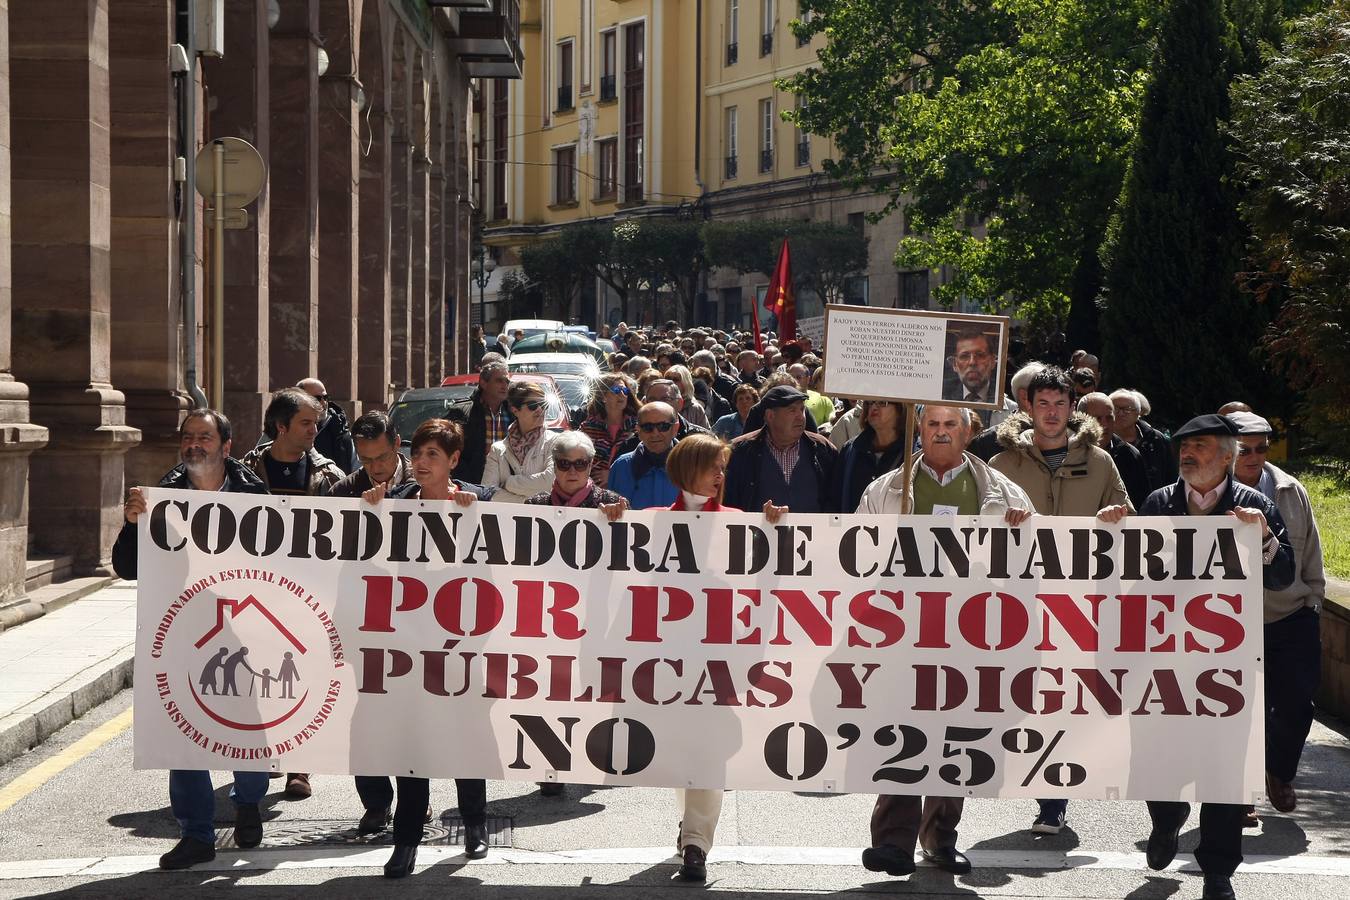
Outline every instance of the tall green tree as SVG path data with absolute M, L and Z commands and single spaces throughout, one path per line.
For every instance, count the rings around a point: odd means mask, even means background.
M 1233 82 L 1231 134 L 1234 144 L 1238 182 L 1244 192 L 1239 208 L 1253 235 L 1247 285 L 1268 306 L 1280 301 L 1278 315 L 1264 343 L 1293 385 L 1304 393 L 1300 421 L 1318 442 L 1343 454 L 1350 432 L 1350 258 L 1350 0 L 1334 0 L 1322 11 L 1294 22 L 1284 50 L 1267 46 L 1263 72 Z
M 1229 80 L 1237 63 L 1222 0 L 1170 0 L 1160 31 L 1151 78 L 1120 205 L 1102 252 L 1107 279 L 1102 299 L 1103 362 L 1113 381 L 1141 389 L 1150 399 L 1156 417 L 1172 425 L 1238 397 L 1255 402 L 1262 377 L 1251 356 L 1262 326 L 1256 303 L 1239 291 L 1236 282 L 1244 239 L 1231 180 L 1231 158 L 1221 129 L 1229 117 Z
M 799 289 L 810 289 L 824 302 L 839 302 L 847 278 L 867 270 L 869 240 L 852 227 L 835 223 L 788 220 L 747 219 L 708 222 L 703 228 L 704 253 L 710 266 L 730 268 L 742 274 L 755 272 L 771 275 L 777 263 L 783 239 L 790 239 L 794 286 Z
M 809 23 L 793 25 L 800 35 L 827 34 L 817 65 L 784 82 L 784 87 L 802 96 L 806 106 L 793 116 L 808 132 L 832 136 L 840 152 L 823 167 L 852 187 L 888 196 L 886 212 L 903 207 L 910 235 L 897 249 L 896 262 L 904 267 L 951 268 L 955 279 L 938 289 L 938 299 L 950 304 L 966 296 L 994 308 L 1018 305 L 1023 316 L 1065 325 L 1071 307 L 1082 325 L 1077 341 L 1090 342 L 1100 278 L 1097 250 L 1119 190 L 1144 84 L 1157 0 L 858 0 L 848 3 L 807 0 L 801 6 L 815 14 Z
M 521 263 L 525 276 L 533 285 L 537 285 L 547 304 L 544 317 L 567 321 L 572 316 L 574 303 L 578 291 L 589 272 L 581 266 L 573 250 L 572 234 L 564 233 L 524 246 L 521 251 Z

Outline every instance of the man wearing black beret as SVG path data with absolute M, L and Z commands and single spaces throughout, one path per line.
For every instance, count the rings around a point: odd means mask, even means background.
M 1180 480 L 1151 493 L 1139 514 L 1173 516 L 1227 515 L 1262 528 L 1263 583 L 1267 591 L 1279 591 L 1291 585 L 1295 574 L 1293 551 L 1283 519 L 1276 505 L 1261 493 L 1235 481 L 1232 473 L 1237 457 L 1239 427 L 1226 416 L 1214 414 L 1195 417 L 1172 436 L 1179 445 Z M 1203 900 L 1231 900 L 1235 897 L 1230 879 L 1242 859 L 1241 837 L 1246 807 L 1236 804 L 1203 803 L 1200 815 L 1200 842 L 1194 855 L 1204 875 Z M 1177 852 L 1178 835 L 1189 814 L 1189 803 L 1173 801 L 1148 801 L 1148 808 L 1153 823 L 1146 854 L 1148 865 L 1155 870 L 1165 869 Z
M 806 430 L 805 393 L 786 385 L 777 385 L 766 392 L 758 404 L 763 411 L 765 425 L 732 441 L 732 451 L 726 473 L 725 504 L 747 511 L 763 511 L 773 520 L 784 512 L 839 512 L 835 478 L 839 451 L 824 437 Z

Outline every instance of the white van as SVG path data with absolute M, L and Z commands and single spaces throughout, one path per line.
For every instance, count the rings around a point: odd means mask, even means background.
M 536 334 L 561 331 L 564 326 L 563 322 L 554 320 L 530 319 L 508 320 L 502 330 L 507 337 L 509 341 L 513 341 L 517 330 L 523 331 L 526 337 Z

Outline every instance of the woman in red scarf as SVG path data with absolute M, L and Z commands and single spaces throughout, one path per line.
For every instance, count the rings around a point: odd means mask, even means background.
M 551 490 L 538 493 L 525 500 L 526 504 L 562 506 L 602 510 L 611 521 L 619 517 L 628 504 L 623 496 L 598 486 L 592 479 L 590 474 L 596 461 L 596 451 L 592 440 L 583 432 L 571 431 L 557 434 L 550 446 L 555 477 Z

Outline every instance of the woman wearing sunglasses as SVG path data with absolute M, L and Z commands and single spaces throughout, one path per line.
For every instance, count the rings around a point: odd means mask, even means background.
M 462 507 L 493 498 L 493 490 L 453 479 L 452 475 L 463 449 L 463 434 L 459 424 L 442 419 L 430 419 L 417 428 L 411 442 L 411 470 L 414 480 L 391 489 L 383 482 L 363 493 L 364 500 L 375 505 L 386 498 L 448 501 Z M 366 810 L 357 829 L 362 834 L 378 833 L 390 820 L 390 805 L 394 805 L 392 819 L 394 850 L 383 871 L 388 878 L 400 878 L 412 874 L 425 822 L 430 821 L 429 779 L 397 775 L 397 803 L 388 776 L 356 776 L 357 791 Z M 489 853 L 486 823 L 486 781 L 482 779 L 456 779 L 459 809 L 464 821 L 465 853 L 469 859 L 481 859 Z M 411 740 L 431 740 L 430 735 L 417 732 L 415 722 L 413 733 L 404 736 Z
M 543 386 L 536 382 L 514 381 L 507 392 L 507 402 L 514 419 L 508 429 L 506 439 L 494 443 L 484 466 L 483 486 L 499 488 L 493 500 L 518 503 L 542 491 L 550 490 L 554 480 L 554 469 L 550 448 L 556 435 L 546 429 L 547 399 Z
M 588 415 L 579 428 L 593 443 L 594 463 L 589 476 L 600 488 L 607 485 L 610 465 L 619 454 L 619 448 L 636 433 L 638 408 L 636 383 L 623 373 L 609 373 L 601 376 L 595 384 L 587 411 Z

